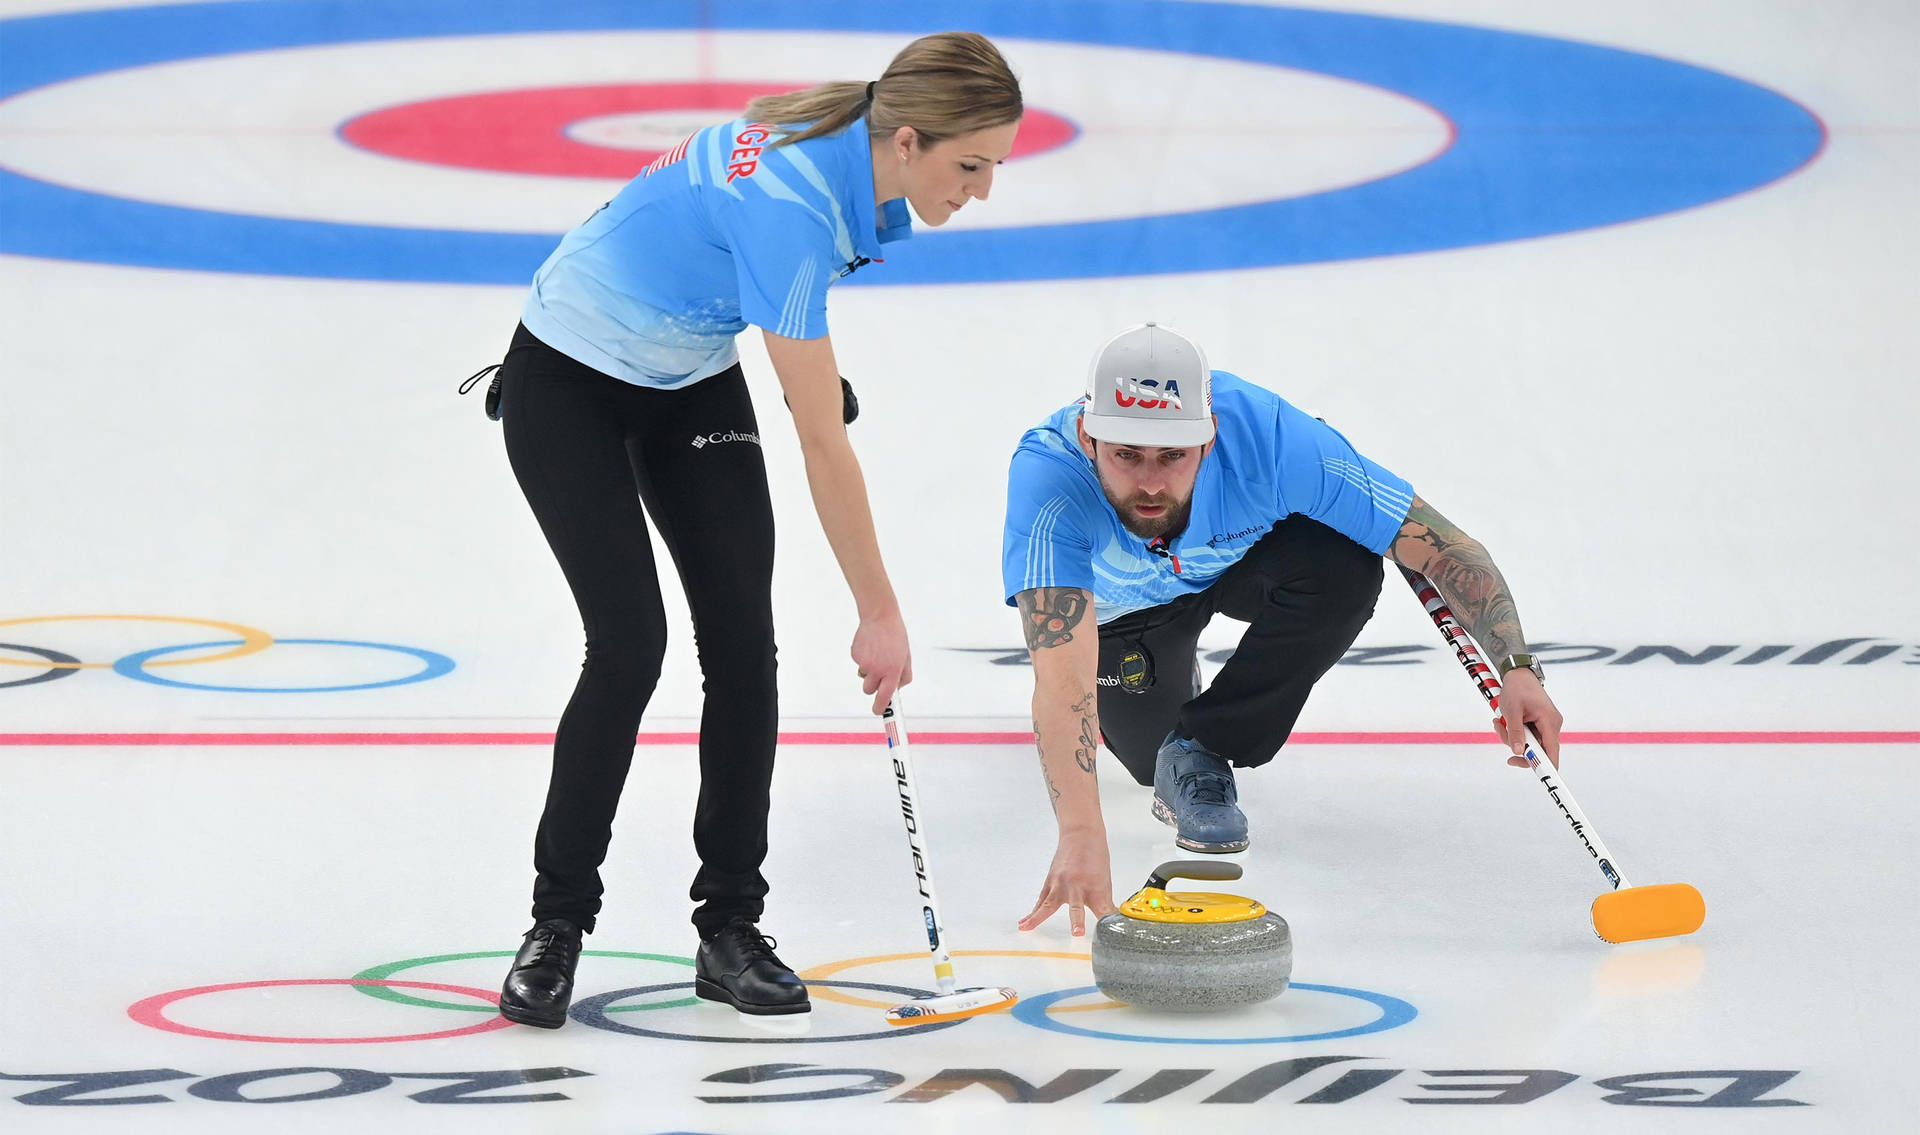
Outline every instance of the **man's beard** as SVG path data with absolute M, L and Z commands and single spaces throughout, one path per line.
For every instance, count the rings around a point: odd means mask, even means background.
M 1191 495 L 1175 504 L 1167 497 L 1154 498 L 1137 496 L 1124 501 L 1116 496 L 1103 477 L 1100 481 L 1103 494 L 1114 509 L 1123 527 L 1131 533 L 1146 540 L 1164 537 L 1170 540 L 1183 533 L 1189 521 L 1192 501 Z M 1160 516 L 1152 518 L 1142 517 L 1133 512 L 1130 506 L 1143 504 L 1170 506 Z

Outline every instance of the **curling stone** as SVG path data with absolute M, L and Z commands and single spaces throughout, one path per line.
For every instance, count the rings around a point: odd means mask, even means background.
M 1189 1012 L 1224 1009 L 1274 998 L 1288 988 L 1292 964 L 1292 940 L 1287 922 L 1255 900 L 1230 894 L 1165 891 L 1169 879 L 1180 877 L 1210 881 L 1239 879 L 1243 871 L 1232 862 L 1169 861 L 1158 865 L 1141 890 L 1097 923 L 1092 949 L 1092 966 L 1097 987 L 1112 1000 L 1145 1008 Z

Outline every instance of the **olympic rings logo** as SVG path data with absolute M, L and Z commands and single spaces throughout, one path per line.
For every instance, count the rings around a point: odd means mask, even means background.
M 145 998 L 126 1010 L 133 1020 L 145 1026 L 182 1035 L 243 1042 L 289 1044 L 367 1044 L 443 1040 L 512 1027 L 497 1011 L 498 992 L 473 986 L 394 977 L 426 967 L 484 959 L 511 959 L 514 950 L 427 955 L 376 965 L 349 977 L 249 981 L 184 988 Z M 315 986 L 345 987 L 380 1000 L 413 1007 L 486 1015 L 470 1024 L 428 1031 L 346 1037 L 284 1036 L 214 1030 L 176 1021 L 168 1010 L 181 1002 L 235 991 Z M 1127 1008 L 1111 1000 L 1069 1004 L 1097 993 L 1093 986 L 1055 990 L 1023 999 L 1007 1017 L 1023 1025 L 1078 1036 L 1135 1043 L 1229 1045 L 1302 1043 L 1378 1033 L 1404 1025 L 1418 1016 L 1414 1005 L 1389 995 L 1352 988 L 1294 983 L 1289 992 L 1349 1005 L 1356 1001 L 1375 1010 L 1373 1018 L 1347 1027 L 1282 1035 L 1193 1037 L 1137 1034 L 1065 1022 L 1064 1016 Z M 624 1035 L 699 1043 L 814 1044 L 883 1039 L 941 1031 L 997 1015 L 834 1034 L 743 1035 L 681 1031 L 644 1014 L 696 1005 L 688 979 L 630 986 L 584 998 L 573 1005 L 570 1016 L 579 1025 Z M 847 959 L 799 971 L 815 1001 L 878 1011 L 931 991 L 909 986 L 837 979 L 845 971 L 887 963 L 920 961 L 925 954 L 907 953 Z M 582 957 L 622 959 L 690 970 L 693 958 L 670 954 L 585 950 Z M 955 957 L 1062 959 L 1087 963 L 1088 954 L 1042 950 L 965 950 Z M 849 991 L 886 994 L 883 1000 Z M 448 995 L 455 1001 L 421 994 Z M 1314 1008 L 1324 1016 L 1325 1003 Z
M 86 669 L 108 669 L 129 679 L 172 688 L 221 692 L 278 694 L 359 691 L 424 682 L 451 672 L 456 666 L 451 658 L 429 650 L 396 644 L 317 638 L 278 638 L 266 631 L 241 624 L 190 617 L 153 615 L 88 614 L 43 616 L 0 620 L 0 628 L 50 623 L 115 621 L 178 624 L 216 630 L 233 637 L 152 648 L 130 653 L 111 661 L 86 661 L 58 649 L 0 641 L 0 689 L 34 685 L 66 678 Z M 167 668 L 209 664 L 254 656 L 277 644 L 359 649 L 406 655 L 418 661 L 421 668 L 400 677 L 339 684 L 286 686 L 234 685 L 195 682 L 155 672 Z M 9 667 L 41 670 L 25 678 L 5 679 Z M 8 652 L 31 658 L 7 657 Z

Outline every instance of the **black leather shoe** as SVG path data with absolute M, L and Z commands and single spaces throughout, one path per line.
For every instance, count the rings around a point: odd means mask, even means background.
M 729 1004 L 744 1014 L 765 1015 L 805 1013 L 811 1009 L 807 988 L 773 952 L 778 942 L 762 935 L 752 921 L 738 916 L 700 945 L 696 957 L 695 994 L 701 998 Z
M 499 1002 L 499 1013 L 512 1022 L 553 1029 L 565 1024 L 573 991 L 575 970 L 582 946 L 582 931 L 566 919 L 553 918 L 538 922 L 526 935 L 503 986 Z

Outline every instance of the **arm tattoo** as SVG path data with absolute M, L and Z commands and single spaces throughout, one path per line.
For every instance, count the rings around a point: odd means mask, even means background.
M 1042 587 L 1021 592 L 1015 597 L 1022 615 L 1027 648 L 1033 650 L 1062 645 L 1073 640 L 1073 631 L 1082 621 L 1088 609 L 1088 597 L 1084 588 Z
M 1394 561 L 1422 572 L 1433 582 L 1468 632 L 1495 659 L 1527 650 L 1515 604 L 1505 581 L 1485 548 L 1417 496 L 1389 551 Z
M 1089 692 L 1071 707 L 1073 712 L 1079 715 L 1080 727 L 1075 756 L 1076 764 L 1086 773 L 1094 775 L 1099 744 L 1094 723 L 1095 711 L 1095 695 Z
M 1041 755 L 1041 766 L 1044 778 L 1049 794 L 1049 801 L 1056 814 L 1058 810 L 1058 800 L 1061 794 L 1059 789 L 1046 766 L 1044 755 L 1045 750 L 1037 717 L 1034 721 L 1034 730 L 1037 749 Z

